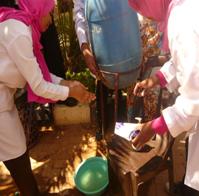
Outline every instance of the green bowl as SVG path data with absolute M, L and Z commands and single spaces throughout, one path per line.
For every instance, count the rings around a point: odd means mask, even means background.
M 104 159 L 100 157 L 91 157 L 80 164 L 80 166 L 78 167 L 74 177 L 75 184 L 77 189 L 81 192 L 86 195 L 91 195 L 95 196 L 100 195 L 104 192 L 109 182 L 108 171 L 108 167 L 107 160 Z

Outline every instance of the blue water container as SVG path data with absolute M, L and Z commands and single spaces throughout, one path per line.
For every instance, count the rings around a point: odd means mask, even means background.
M 129 86 L 136 81 L 139 75 L 140 69 L 140 65 L 142 57 L 141 42 L 138 18 L 136 13 L 130 8 L 128 4 L 128 0 L 85 0 L 85 15 L 88 22 L 89 32 L 89 38 L 91 43 L 92 49 L 99 67 L 108 83 L 105 83 L 109 88 L 114 89 L 115 85 L 115 75 L 112 73 L 119 73 L 119 89 L 125 88 Z

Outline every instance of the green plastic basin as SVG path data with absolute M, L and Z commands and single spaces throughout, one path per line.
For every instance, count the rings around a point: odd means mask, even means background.
M 108 171 L 108 167 L 107 160 L 104 159 L 100 157 L 92 157 L 88 159 L 81 163 L 76 172 L 74 178 L 75 184 L 77 189 L 81 192 L 86 195 L 90 195 L 97 196 L 102 194 L 105 190 L 109 182 Z

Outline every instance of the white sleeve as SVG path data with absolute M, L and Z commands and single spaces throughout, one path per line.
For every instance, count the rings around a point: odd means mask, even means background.
M 170 132 L 175 137 L 181 133 L 187 131 L 193 130 L 196 123 L 199 119 L 199 33 L 190 26 L 186 28 L 186 31 L 179 33 L 177 36 L 170 40 L 172 45 L 173 50 L 171 51 L 177 63 L 175 74 L 180 84 L 179 91 L 179 95 L 176 100 L 175 104 L 171 107 L 167 108 L 163 111 L 163 115 Z
M 176 69 L 174 65 L 173 64 L 172 59 L 171 59 L 165 63 L 161 68 L 160 70 L 162 74 L 163 74 L 165 79 L 167 82 L 166 86 L 169 91 L 172 92 L 176 90 L 179 86 L 179 84 L 176 78 Z
M 57 76 L 51 73 L 50 74 L 51 78 L 53 83 L 56 84 L 60 84 L 60 81 L 64 79 L 62 78 Z
M 17 68 L 28 83 L 33 91 L 36 95 L 56 101 L 59 100 L 65 100 L 68 96 L 69 92 L 69 88 L 67 87 L 56 84 L 51 83 L 44 80 L 42 73 L 35 57 L 33 53 L 32 40 L 31 35 L 28 36 L 22 35 L 20 36 L 19 36 L 7 46 L 7 50 L 10 57 L 15 63 L 17 67 Z M 58 82 L 58 78 L 56 78 L 56 82 Z
M 73 0 L 74 4 L 73 15 L 75 23 L 75 28 L 79 42 L 80 47 L 81 47 L 82 43 L 88 43 L 87 30 L 88 29 L 87 22 L 85 16 L 85 1 L 83 0 Z

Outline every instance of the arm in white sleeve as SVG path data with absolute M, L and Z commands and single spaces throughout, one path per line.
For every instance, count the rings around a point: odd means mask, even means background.
M 190 131 L 194 130 L 194 127 L 199 119 L 199 33 L 193 30 L 193 28 L 189 26 L 190 27 L 186 27 L 186 31 L 179 33 L 178 36 L 171 39 L 171 44 L 173 47 L 172 53 L 176 63 L 176 67 L 175 74 L 180 84 L 180 86 L 178 90 L 180 94 L 177 98 L 175 104 L 171 107 L 166 108 L 163 112 L 163 115 L 166 123 L 171 134 L 175 137 L 181 133 L 186 131 Z
M 63 78 L 57 76 L 51 73 L 50 74 L 52 81 L 52 83 L 56 84 L 60 84 L 61 80 L 63 80 Z
M 176 78 L 176 69 L 174 65 L 173 64 L 172 59 L 171 59 L 165 63 L 161 68 L 160 71 L 163 75 L 165 79 L 167 82 L 166 86 L 170 92 L 172 92 L 178 88 L 179 86 L 179 84 Z
M 85 1 L 83 0 L 73 0 L 74 4 L 73 15 L 75 23 L 75 27 L 77 35 L 79 42 L 80 48 L 82 44 L 83 43 L 88 43 L 87 31 L 88 27 L 87 22 L 85 16 Z
M 56 84 L 51 83 L 44 80 L 43 75 L 37 62 L 36 58 L 33 53 L 32 40 L 31 35 L 27 36 L 22 35 L 18 37 L 13 41 L 11 43 L 7 48 L 8 53 L 11 58 L 15 63 L 18 69 L 22 75 L 28 83 L 33 91 L 36 95 L 56 101 L 59 100 L 65 100 L 68 96 L 69 92 L 69 88 L 67 87 Z M 55 79 L 57 83 L 58 82 L 58 78 L 52 78 Z

